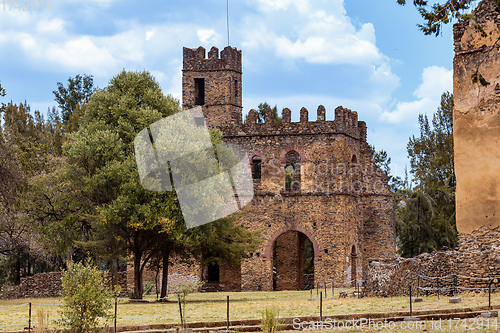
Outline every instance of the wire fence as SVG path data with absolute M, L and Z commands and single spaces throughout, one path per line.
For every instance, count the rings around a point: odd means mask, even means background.
M 130 320 L 139 321 L 157 319 L 163 318 L 179 312 L 182 308 L 179 300 L 179 309 L 170 312 L 155 316 L 146 316 L 140 317 L 122 316 L 118 315 L 118 300 L 125 302 L 145 302 L 147 303 L 164 301 L 176 297 L 173 295 L 166 297 L 150 300 L 123 298 L 116 298 L 108 299 L 109 301 L 114 300 L 114 315 L 112 318 L 114 322 L 115 333 L 116 331 L 117 320 Z M 0 312 L 25 307 L 27 306 L 26 317 L 29 321 L 9 324 L 4 324 L 0 323 L 0 328 L 17 327 L 23 327 L 28 329 L 28 332 L 34 332 L 32 309 L 32 306 L 49 307 L 62 307 L 65 305 L 61 303 L 47 303 L 29 302 L 13 306 L 0 308 Z M 46 323 L 46 325 L 60 325 L 61 323 L 57 320 Z

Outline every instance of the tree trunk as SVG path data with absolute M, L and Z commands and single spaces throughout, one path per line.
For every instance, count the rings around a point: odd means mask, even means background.
M 168 282 L 168 270 L 169 254 L 169 250 L 168 248 L 162 251 L 163 258 L 162 259 L 163 268 L 162 266 L 162 274 L 161 293 L 160 298 L 163 298 L 167 296 Z
M 142 268 L 141 270 L 141 259 L 142 255 L 136 253 L 134 259 L 134 294 L 135 292 L 136 299 L 142 299 L 143 293 Z

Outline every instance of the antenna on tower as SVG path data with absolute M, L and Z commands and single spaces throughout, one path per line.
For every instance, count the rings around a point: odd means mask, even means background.
M 226 19 L 227 21 L 227 32 L 228 46 L 230 45 L 229 30 L 229 6 L 228 4 L 229 0 L 226 0 L 226 9 L 227 15 Z

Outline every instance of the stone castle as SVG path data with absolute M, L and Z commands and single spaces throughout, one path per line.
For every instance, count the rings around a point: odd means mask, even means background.
M 190 272 L 201 277 L 208 283 L 217 285 L 219 290 L 301 290 L 315 282 L 326 283 L 333 281 L 342 283 L 362 280 L 367 258 L 387 258 L 395 255 L 395 220 L 392 197 L 385 174 L 374 164 L 371 148 L 366 141 L 367 127 L 354 111 L 340 107 L 335 109 L 335 119 L 327 122 L 325 108 L 319 105 L 316 121 L 311 121 L 305 108 L 300 109 L 300 122 L 291 122 L 291 110 L 285 108 L 282 112 L 282 122 L 274 122 L 274 113 L 268 109 L 264 122 L 258 123 L 256 110 L 250 110 L 246 123 L 242 123 L 242 52 L 229 46 L 220 51 L 214 46 L 207 54 L 203 46 L 196 49 L 183 48 L 183 109 L 202 106 L 207 126 L 219 128 L 223 133 L 223 142 L 241 145 L 248 152 L 254 180 L 254 198 L 244 209 L 244 213 L 239 219 L 241 224 L 251 230 L 260 230 L 263 241 L 259 249 L 237 267 L 226 266 L 189 269 L 177 267 L 179 272 Z M 308 275 L 304 268 L 307 260 L 309 269 Z M 176 271 L 175 264 L 171 271 Z

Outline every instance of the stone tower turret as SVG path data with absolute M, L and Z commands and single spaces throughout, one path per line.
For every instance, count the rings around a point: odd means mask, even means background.
M 208 53 L 208 59 L 205 55 L 205 50 L 202 46 L 195 49 L 183 48 L 183 77 L 182 81 L 183 97 L 183 108 L 187 109 L 198 106 L 202 106 L 207 126 L 220 128 L 224 132 L 228 129 L 237 125 L 241 124 L 242 106 L 242 76 L 241 51 L 227 45 L 221 53 L 219 57 L 219 50 L 214 46 Z

